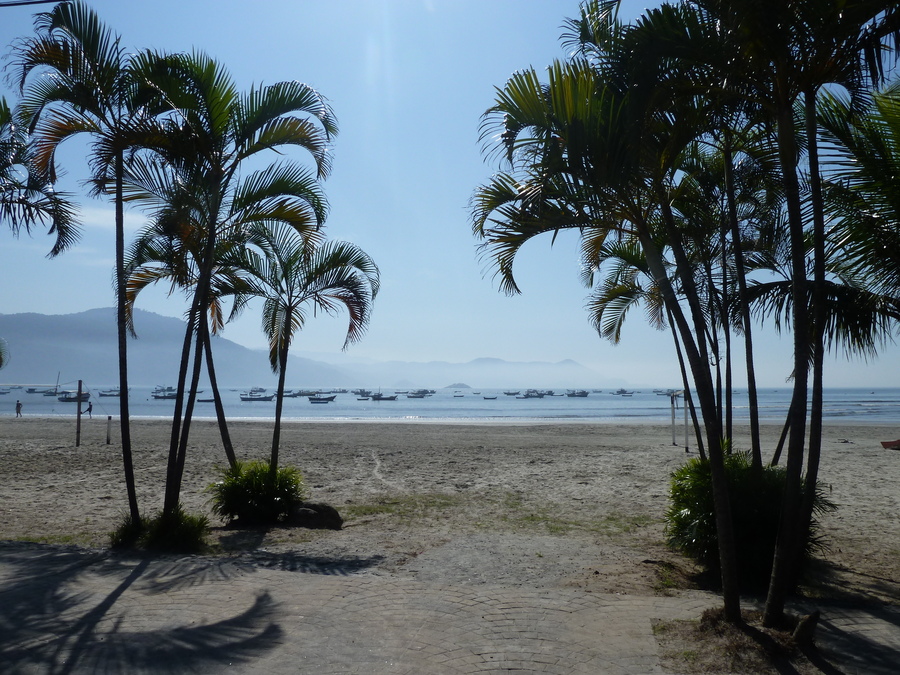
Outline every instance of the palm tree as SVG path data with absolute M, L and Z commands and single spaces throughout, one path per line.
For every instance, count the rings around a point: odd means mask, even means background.
M 816 136 L 816 96 L 822 87 L 833 82 L 859 92 L 868 74 L 876 80 L 883 74 L 881 63 L 886 36 L 896 33 L 900 17 L 895 3 L 882 0 L 863 0 L 851 3 L 835 0 L 795 0 L 788 2 L 760 2 L 756 0 L 697 0 L 697 4 L 731 41 L 735 55 L 720 81 L 728 81 L 737 95 L 752 98 L 767 115 L 775 131 L 785 195 L 790 237 L 794 356 L 794 382 L 784 504 L 764 622 L 771 626 L 782 618 L 786 594 L 799 553 L 798 544 L 807 530 L 818 467 L 821 439 L 822 370 L 824 353 L 825 233 Z M 794 108 L 801 101 L 805 110 L 812 225 L 808 228 L 801 201 L 800 154 L 801 144 L 795 123 Z M 806 436 L 807 401 L 810 363 L 814 380 L 806 477 L 807 499 L 802 502 L 800 486 Z M 807 302 L 806 229 L 812 231 L 813 251 L 812 310 Z
M 649 36 L 625 28 L 615 19 L 616 2 L 590 2 L 583 6 L 581 19 L 570 22 L 568 44 L 576 47 L 579 57 L 549 67 L 549 82 L 543 85 L 533 70 L 516 73 L 498 93 L 495 105 L 483 116 L 482 139 L 496 139 L 498 151 L 510 165 L 513 171 L 496 175 L 489 184 L 479 189 L 473 201 L 474 233 L 485 240 L 481 250 L 489 255 L 507 293 L 519 292 L 511 269 L 517 251 L 534 236 L 572 228 L 587 232 L 600 244 L 614 233 L 631 234 L 640 242 L 647 265 L 676 329 L 691 369 L 704 422 L 713 477 L 726 614 L 735 621 L 740 617 L 731 520 L 722 458 L 723 444 L 710 362 L 706 314 L 700 302 L 693 268 L 671 204 L 677 180 L 678 161 L 686 144 L 703 131 L 707 115 L 684 105 L 661 86 L 658 65 L 640 45 Z M 681 104 L 684 115 L 673 125 L 672 104 Z M 679 281 L 677 293 L 670 274 Z
M 81 134 L 88 134 L 94 138 L 90 161 L 96 193 L 111 193 L 115 204 L 116 299 L 117 309 L 120 420 L 123 460 L 131 521 L 140 524 L 133 472 L 127 370 L 127 333 L 124 261 L 124 209 L 122 195 L 122 178 L 131 127 L 152 111 L 146 107 L 147 100 L 139 94 L 140 86 L 120 38 L 101 22 L 96 13 L 80 0 L 59 3 L 49 12 L 37 14 L 35 20 L 36 37 L 21 39 L 15 46 L 13 66 L 23 95 L 19 108 L 19 116 L 32 134 L 33 158 L 38 169 L 52 181 L 56 178 L 55 155 L 59 146 L 68 139 Z
M 47 226 L 49 234 L 56 236 L 48 257 L 54 257 L 76 243 L 79 236 L 79 228 L 75 220 L 75 212 L 66 195 L 55 192 L 47 175 L 36 170 L 28 153 L 27 138 L 20 125 L 15 124 L 11 110 L 4 97 L 0 97 L 0 221 L 6 221 L 14 235 L 18 236 L 23 228 L 29 235 L 36 224 Z M 9 355 L 7 343 L 0 337 L 0 369 L 8 363 Z
M 349 321 L 343 349 L 362 338 L 368 324 L 380 283 L 378 268 L 369 256 L 355 245 L 342 242 L 329 242 L 319 245 L 298 235 L 291 227 L 257 225 L 248 234 L 248 244 L 259 250 L 247 249 L 244 265 L 252 295 L 263 298 L 262 326 L 269 340 L 269 359 L 273 372 L 278 374 L 275 417 L 270 463 L 270 470 L 273 481 L 277 471 L 286 370 L 290 347 L 296 335 L 308 323 L 310 311 L 336 315 L 342 307 L 347 310 Z
M 4 98 L 0 96 L 0 220 L 7 222 L 15 236 L 23 229 L 30 234 L 33 226 L 40 224 L 47 227 L 48 233 L 56 237 L 48 257 L 54 257 L 75 244 L 79 236 L 79 228 L 74 219 L 75 214 L 67 195 L 55 192 L 48 176 L 35 168 L 28 153 L 27 136 L 21 126 L 15 123 L 12 112 Z
M 226 70 L 205 54 L 161 56 L 151 60 L 153 73 L 148 78 L 174 112 L 158 121 L 157 128 L 140 139 L 147 153 L 136 160 L 126 177 L 127 198 L 151 207 L 155 219 L 188 233 L 181 238 L 192 241 L 189 257 L 194 268 L 189 276 L 193 287 L 179 375 L 167 473 L 164 514 L 172 514 L 177 509 L 192 413 L 207 334 L 197 326 L 210 305 L 220 243 L 240 240 L 242 231 L 254 223 L 283 223 L 312 240 L 319 240 L 318 228 L 325 219 L 327 206 L 318 182 L 330 172 L 329 141 L 338 130 L 329 105 L 319 93 L 300 82 L 285 82 L 255 88 L 245 95 L 239 94 Z M 317 166 L 314 172 L 285 160 L 247 173 L 245 169 L 267 149 L 278 152 L 293 145 L 308 150 Z

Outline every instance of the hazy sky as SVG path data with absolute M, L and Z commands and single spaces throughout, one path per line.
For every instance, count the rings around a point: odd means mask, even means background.
M 367 336 L 340 355 L 347 318 L 316 317 L 295 343 L 295 352 L 332 360 L 357 359 L 464 362 L 482 356 L 517 361 L 577 360 L 605 377 L 658 386 L 677 386 L 680 380 L 671 336 L 648 328 L 642 314 L 630 315 L 620 346 L 603 341 L 592 331 L 584 307 L 588 291 L 580 283 L 576 237 L 562 237 L 551 249 L 550 238 L 533 242 L 521 252 L 515 272 L 524 295 L 511 298 L 501 294 L 484 263 L 479 261 L 467 206 L 474 189 L 488 179 L 497 166 L 486 161 L 478 140 L 479 116 L 492 104 L 494 92 L 514 71 L 532 66 L 539 70 L 565 55 L 559 43 L 562 21 L 579 13 L 576 0 L 254 0 L 156 0 L 152 2 L 95 1 L 92 5 L 128 48 L 207 52 L 227 65 L 240 88 L 294 78 L 315 87 L 331 101 L 341 129 L 334 146 L 334 172 L 324 186 L 332 209 L 325 228 L 330 238 L 353 241 L 369 253 L 381 268 L 383 284 Z M 16 240 L 0 225 L 0 313 L 68 313 L 112 305 L 113 211 L 107 202 L 82 198 L 85 232 L 78 246 L 54 261 L 44 259 L 50 240 L 43 232 Z M 890 346 L 875 365 L 836 362 L 829 367 L 828 386 L 896 386 L 898 347 Z M 763 386 L 782 386 L 790 369 L 789 340 L 768 332 L 760 341 L 760 381 Z M 16 37 L 29 34 L 37 7 L 0 8 L 0 44 L 7 45 Z M 258 307 L 251 307 L 238 322 L 227 326 L 224 336 L 249 347 L 264 347 Z M 85 177 L 85 143 L 70 142 L 61 157 L 68 174 L 61 187 L 83 194 L 79 181 Z M 182 316 L 184 301 L 161 290 L 145 291 L 137 306 L 165 315 Z M 622 18 L 634 19 L 651 0 L 625 1 Z M 131 212 L 127 227 L 130 236 L 143 224 L 142 214 Z

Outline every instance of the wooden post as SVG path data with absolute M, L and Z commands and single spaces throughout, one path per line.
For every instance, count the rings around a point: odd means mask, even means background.
M 81 408 L 82 380 L 78 379 L 78 383 L 76 404 L 77 406 L 76 439 L 76 447 L 80 447 L 81 423 L 81 417 L 82 413 Z
M 108 414 L 107 421 L 107 428 L 106 443 L 108 446 L 111 442 L 111 424 L 112 416 Z
M 671 412 L 671 418 L 672 440 L 672 445 L 677 446 L 676 439 L 675 414 L 676 398 L 676 394 L 674 391 L 670 394 Z

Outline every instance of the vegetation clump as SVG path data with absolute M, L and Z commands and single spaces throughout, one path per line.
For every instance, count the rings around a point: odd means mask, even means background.
M 260 461 L 238 462 L 222 471 L 220 480 L 210 485 L 207 490 L 211 495 L 212 511 L 229 523 L 236 521 L 243 525 L 257 525 L 276 524 L 284 521 L 302 504 L 308 492 L 301 471 L 294 467 L 279 467 L 273 476 L 268 462 Z
M 209 532 L 209 519 L 203 514 L 187 514 L 180 505 L 170 513 L 160 512 L 148 519 L 143 519 L 136 524 L 129 513 L 125 515 L 121 524 L 110 536 L 112 548 L 140 548 L 154 551 L 176 553 L 198 553 L 204 551 L 207 546 L 206 537 Z
M 769 580 L 777 535 L 786 473 L 782 467 L 753 468 L 750 453 L 736 452 L 725 455 L 725 466 L 739 566 L 739 581 L 743 590 L 755 593 L 764 590 Z M 672 473 L 670 504 L 665 517 L 667 541 L 669 545 L 699 562 L 712 572 L 719 573 L 718 544 L 712 490 L 712 478 L 708 459 L 694 458 Z M 817 521 L 814 517 L 805 541 L 795 582 L 814 553 L 825 549 L 824 541 L 818 533 Z M 814 502 L 814 513 L 819 514 L 837 508 L 817 489 Z

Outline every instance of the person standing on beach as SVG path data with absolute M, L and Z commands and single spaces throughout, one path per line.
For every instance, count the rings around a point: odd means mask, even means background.
M 20 400 L 18 400 L 17 399 L 15 411 L 16 409 L 16 417 L 22 417 L 22 404 Z

